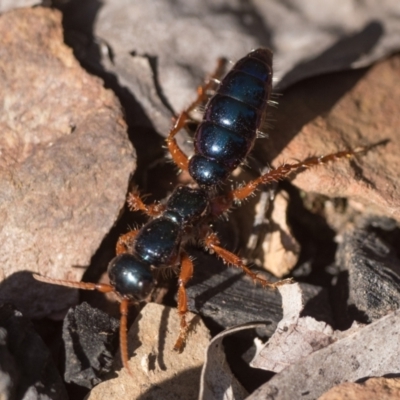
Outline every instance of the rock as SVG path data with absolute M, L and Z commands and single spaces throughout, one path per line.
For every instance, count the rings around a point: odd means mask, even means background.
M 371 378 L 362 383 L 355 383 L 347 382 L 333 388 L 318 398 L 318 400 L 368 400 L 372 399 L 395 400 L 400 397 L 400 378 L 385 378 L 381 377 L 379 378 Z
M 217 58 L 223 56 L 235 61 L 254 48 L 262 46 L 274 48 L 279 78 L 284 78 L 285 87 L 308 77 L 330 72 L 369 65 L 381 57 L 392 54 L 399 49 L 398 36 L 399 30 L 395 14 L 397 7 L 395 0 L 385 0 L 384 6 L 371 3 L 341 8 L 333 1 L 326 2 L 323 12 L 291 0 L 287 6 L 271 1 L 248 3 L 221 1 L 217 5 L 198 0 L 194 0 L 178 5 L 172 0 L 131 1 L 122 3 L 105 0 L 100 8 L 95 2 L 88 1 L 82 4 L 70 1 L 65 8 L 65 15 L 77 49 L 84 60 L 100 70 L 100 66 L 117 75 L 119 80 L 129 87 L 158 128 L 160 124 L 160 118 L 170 106 L 178 113 L 195 96 L 194 89 L 214 67 Z M 148 87 L 149 81 L 139 82 L 135 77 L 143 60 L 153 70 L 155 83 Z M 158 116 L 150 97 L 141 98 L 136 94 L 156 92 L 167 107 L 158 109 Z M 97 43 L 89 43 L 88 23 L 92 31 Z M 99 45 L 96 51 L 92 50 L 95 44 Z
M 117 378 L 111 379 L 95 387 L 86 400 L 115 399 L 149 399 L 160 398 L 164 400 L 181 399 L 193 400 L 198 398 L 201 367 L 204 362 L 206 349 L 209 339 L 209 333 L 197 315 L 189 314 L 188 320 L 195 319 L 195 325 L 189 335 L 186 347 L 180 355 L 172 349 L 179 333 L 180 319 L 175 309 L 149 303 L 142 311 L 130 329 L 128 337 L 129 349 L 129 354 L 134 356 L 128 361 L 132 374 L 128 374 L 126 370 L 119 371 Z M 120 356 L 116 355 L 116 364 L 121 365 Z
M 42 2 L 39 0 L 2 0 L 0 4 L 0 12 L 3 13 L 12 9 L 17 8 L 33 6 L 40 5 Z
M 354 225 L 350 226 L 344 233 L 336 255 L 338 265 L 342 272 L 343 278 L 337 286 L 340 293 L 347 293 L 348 317 L 366 323 L 374 321 L 384 316 L 400 307 L 400 261 L 397 251 L 397 245 L 400 232 L 393 220 L 385 218 L 359 218 Z
M 26 316 L 37 318 L 63 312 L 76 302 L 76 292 L 51 285 L 35 284 L 28 271 L 62 279 L 79 280 L 105 235 L 115 222 L 124 203 L 129 179 L 135 165 L 134 151 L 128 139 L 120 105 L 112 92 L 103 88 L 102 81 L 90 75 L 82 69 L 69 48 L 64 45 L 60 12 L 39 7 L 11 11 L 0 16 L 0 145 L 2 153 L 0 160 L 0 213 L 2 224 L 0 235 L 2 246 L 0 257 L 1 273 L 0 300 L 14 303 Z
M 221 265 L 214 257 L 197 254 L 195 261 L 194 275 L 187 288 L 189 300 L 188 306 L 191 311 L 199 314 L 219 330 L 251 322 L 268 322 L 265 333 L 270 336 L 275 330 L 278 322 L 282 318 L 281 297 L 278 291 L 265 288 L 255 284 L 250 278 L 246 276 L 238 269 Z M 301 284 L 307 307 L 307 315 L 323 316 L 324 321 L 330 321 L 331 314 L 326 291 L 319 287 L 306 284 Z M 265 273 L 258 272 L 267 279 L 278 280 Z
M 66 382 L 71 383 L 88 388 L 91 388 L 102 381 L 106 373 L 112 369 L 114 354 L 117 348 L 119 329 L 119 322 L 114 318 L 109 317 L 107 314 L 97 309 L 91 308 L 87 303 L 83 303 L 73 309 L 70 309 L 64 320 L 63 331 L 63 337 L 66 355 L 64 378 Z
M 340 160 L 297 174 L 292 182 L 305 191 L 317 192 L 332 197 L 346 197 L 361 210 L 378 213 L 400 220 L 400 195 L 397 183 L 400 167 L 398 156 L 400 149 L 400 139 L 397 133 L 397 127 L 400 123 L 400 116 L 397 110 L 400 99 L 400 89 L 397 84 L 400 67 L 400 56 L 396 55 L 375 65 L 366 71 L 356 71 L 318 77 L 300 83 L 285 91 L 276 113 L 277 122 L 268 139 L 258 141 L 255 150 L 255 156 L 259 159 L 274 159 L 273 165 L 277 166 L 283 163 L 306 158 L 312 155 L 322 155 L 346 149 L 373 144 L 386 140 L 388 144 L 377 146 L 369 151 L 350 160 Z
M 31 322 L 18 311 L 10 305 L 1 304 L 0 309 L 0 381 L 1 386 L 0 397 L 6 399 L 14 399 L 63 400 L 67 400 L 68 397 L 63 383 L 49 351 L 39 336 L 35 331 Z

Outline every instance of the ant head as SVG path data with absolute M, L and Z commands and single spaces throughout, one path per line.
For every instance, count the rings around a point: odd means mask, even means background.
M 151 269 L 149 264 L 139 260 L 133 255 L 128 253 L 124 253 L 117 256 L 109 262 L 108 271 L 111 286 L 114 286 L 116 292 L 122 296 L 131 299 L 139 301 L 145 299 L 151 291 L 155 285 L 155 281 L 152 274 Z

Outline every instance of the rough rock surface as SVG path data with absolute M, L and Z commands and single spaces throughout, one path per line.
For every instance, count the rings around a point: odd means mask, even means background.
M 2 246 L 0 256 L 0 300 L 12 301 L 27 316 L 40 317 L 63 310 L 75 302 L 76 292 L 63 288 L 34 283 L 29 271 L 62 279 L 79 280 L 91 257 L 115 221 L 124 202 L 130 174 L 134 168 L 134 152 L 128 139 L 120 105 L 112 92 L 104 89 L 101 80 L 91 76 L 82 69 L 69 48 L 64 45 L 60 13 L 51 9 L 33 8 L 15 10 L 0 16 L 0 150 L 0 216 L 1 220 L 0 239 Z
M 217 57 L 223 56 L 234 61 L 253 49 L 261 46 L 272 48 L 276 55 L 277 73 L 283 78 L 285 87 L 305 78 L 329 72 L 369 65 L 378 59 L 399 49 L 399 28 L 396 14 L 398 7 L 396 0 L 384 0 L 378 6 L 374 1 L 360 2 L 352 1 L 338 5 L 334 0 L 325 0 L 323 9 L 297 0 L 288 0 L 284 3 L 274 0 L 245 2 L 238 0 L 203 1 L 199 0 L 149 0 L 145 2 L 138 0 L 121 1 L 103 0 L 100 7 L 97 1 L 88 0 L 79 2 L 70 1 L 66 12 L 68 20 L 74 31 L 87 36 L 89 28 L 101 44 L 103 58 L 111 58 L 111 62 L 101 61 L 108 71 L 116 73 L 123 85 L 127 84 L 159 128 L 160 117 L 166 109 L 153 110 L 154 103 L 150 97 L 140 99 L 138 94 L 157 90 L 166 105 L 178 112 L 194 95 L 195 86 L 214 68 Z M 140 65 L 147 64 L 154 72 L 154 77 L 158 82 L 153 90 L 146 86 L 152 81 L 136 82 L 134 78 Z M 81 36 L 80 53 L 85 53 L 89 62 L 95 63 L 86 38 Z
M 400 378 L 381 378 L 371 378 L 362 383 L 355 383 L 347 382 L 337 386 L 322 395 L 318 400 L 368 400 L 372 399 L 393 400 L 400 398 Z
M 65 346 L 65 369 L 64 378 L 66 382 L 89 388 L 89 389 L 101 382 L 103 376 L 111 370 L 113 362 L 113 355 L 117 347 L 119 328 L 119 322 L 114 318 L 110 317 L 105 313 L 97 309 L 91 308 L 87 303 L 83 303 L 78 306 L 69 310 L 64 320 L 63 329 L 63 338 Z
M 189 322 L 194 316 L 196 323 L 193 330 L 190 334 L 184 351 L 180 354 L 172 349 L 179 333 L 180 319 L 175 309 L 170 308 L 150 303 L 143 309 L 130 330 L 128 335 L 129 353 L 132 357 L 129 362 L 132 375 L 128 374 L 126 370 L 118 371 L 118 377 L 104 382 L 94 388 L 86 400 L 127 399 L 133 399 L 150 400 L 156 398 L 165 400 L 182 399 L 193 400 L 198 398 L 201 368 L 205 358 L 205 351 L 209 341 L 209 333 L 199 318 L 189 313 L 188 318 Z M 116 355 L 116 364 L 120 366 L 120 356 Z
M 0 306 L 0 398 L 13 400 L 18 399 L 27 400 L 27 399 L 50 400 L 66 400 L 68 397 L 63 383 L 49 351 L 35 330 L 31 322 L 18 311 L 10 305 L 2 304 Z
M 342 310 L 341 314 L 348 314 L 349 319 L 367 323 L 374 321 L 400 308 L 400 262 L 397 249 L 400 232 L 393 220 L 385 218 L 360 218 L 355 224 L 350 226 L 344 233 L 336 255 L 338 265 L 341 270 L 344 279 L 340 279 L 338 284 L 339 292 L 347 294 L 347 304 L 349 308 L 346 313 Z
M 258 158 L 275 159 L 273 165 L 300 160 L 312 155 L 322 155 L 346 149 L 375 144 L 386 139 L 388 144 L 378 146 L 350 160 L 341 160 L 297 174 L 293 182 L 303 190 L 317 192 L 333 197 L 349 197 L 353 202 L 390 217 L 400 220 L 400 190 L 397 183 L 400 170 L 400 163 L 398 155 L 400 151 L 400 138 L 396 131 L 400 121 L 398 106 L 400 99 L 400 89 L 397 83 L 400 76 L 400 56 L 396 55 L 364 71 L 353 71 L 310 79 L 300 83 L 287 90 L 282 97 L 276 114 L 277 122 L 268 139 L 259 141 L 255 150 Z
M 262 287 L 256 284 L 247 276 L 238 269 L 221 265 L 215 257 L 195 253 L 195 262 L 194 275 L 187 286 L 188 300 L 188 307 L 190 311 L 197 313 L 220 329 L 225 329 L 238 325 L 257 321 L 262 322 L 268 321 L 266 331 L 269 336 L 276 330 L 276 324 L 282 319 L 282 301 L 279 291 Z M 331 312 L 326 291 L 321 287 L 302 283 L 301 286 L 307 307 L 307 315 L 311 314 L 319 316 L 323 315 L 325 320 L 331 320 Z M 277 280 L 269 275 L 255 270 L 266 279 Z

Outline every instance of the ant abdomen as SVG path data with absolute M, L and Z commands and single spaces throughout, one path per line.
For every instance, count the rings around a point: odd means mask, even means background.
M 235 64 L 233 68 L 221 82 L 214 95 L 207 104 L 202 123 L 198 127 L 195 134 L 194 145 L 195 154 L 189 162 L 189 171 L 194 180 L 201 186 L 213 186 L 225 181 L 231 173 L 245 158 L 253 147 L 259 129 L 262 123 L 271 91 L 272 83 L 272 53 L 266 49 L 259 49 L 252 52 Z

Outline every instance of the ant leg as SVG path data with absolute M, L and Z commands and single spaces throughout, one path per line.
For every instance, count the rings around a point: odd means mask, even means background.
M 120 304 L 120 349 L 123 367 L 127 370 L 130 375 L 133 376 L 129 366 L 128 344 L 127 331 L 128 333 L 127 322 L 129 306 L 129 299 L 123 298 Z
M 288 283 L 292 283 L 292 279 L 287 279 L 283 280 L 273 283 L 265 279 L 260 277 L 255 273 L 250 270 L 245 264 L 241 258 L 220 246 L 220 242 L 216 234 L 213 232 L 207 235 L 204 241 L 206 249 L 213 251 L 220 258 L 227 264 L 230 266 L 233 266 L 239 268 L 255 282 L 259 283 L 264 287 L 269 287 L 274 288 Z
M 108 284 L 99 283 L 79 282 L 58 279 L 46 277 L 37 274 L 33 274 L 33 277 L 37 280 L 46 283 L 54 284 L 78 289 L 87 290 L 96 290 L 103 293 L 114 292 L 114 287 Z
M 188 330 L 188 325 L 186 319 L 186 315 L 188 311 L 187 301 L 187 293 L 185 287 L 188 281 L 192 278 L 193 274 L 193 263 L 189 256 L 185 253 L 182 253 L 182 257 L 181 266 L 178 283 L 179 287 L 178 294 L 178 312 L 181 318 L 180 331 L 179 336 L 174 346 L 175 351 L 182 352 L 186 341 Z
M 178 167 L 183 170 L 187 171 L 189 162 L 188 158 L 184 152 L 180 149 L 176 141 L 175 136 L 186 124 L 189 117 L 187 111 L 183 111 L 179 116 L 176 121 L 174 126 L 171 130 L 166 140 L 168 148 L 173 160 Z
M 358 154 L 366 152 L 380 143 L 369 146 L 356 148 L 357 149 L 338 152 L 323 156 L 306 158 L 306 160 L 291 164 L 284 164 L 262 175 L 258 178 L 249 182 L 249 183 L 230 192 L 224 199 L 218 197 L 213 200 L 216 211 L 220 214 L 228 210 L 231 206 L 233 202 L 243 200 L 251 195 L 257 189 L 259 185 L 266 184 L 284 179 L 294 172 L 298 172 L 299 170 L 316 166 L 340 159 L 347 158 L 351 158 Z
M 56 279 L 45 277 L 35 274 L 32 276 L 37 280 L 42 282 L 64 286 L 74 288 L 86 290 L 96 290 L 102 292 L 102 293 L 115 292 L 115 290 L 113 286 L 106 284 L 99 284 L 83 282 L 78 282 L 63 280 Z M 123 366 L 125 367 L 130 375 L 132 375 L 131 371 L 128 364 L 128 356 L 127 333 L 127 320 L 129 304 L 129 299 L 122 298 L 120 305 L 120 348 Z
M 130 211 L 139 211 L 139 210 L 151 217 L 155 217 L 159 215 L 165 210 L 165 206 L 159 203 L 155 203 L 148 205 L 145 204 L 140 197 L 138 193 L 134 192 L 135 193 L 129 193 L 127 200 L 128 208 L 129 206 Z
M 133 230 L 124 234 L 119 237 L 116 246 L 116 255 L 119 255 L 125 253 L 130 253 L 132 252 L 133 244 L 134 240 L 137 235 L 139 231 L 140 230 Z
M 175 135 L 187 125 L 188 120 L 190 120 L 190 114 L 194 109 L 207 100 L 209 90 L 222 75 L 226 65 L 226 60 L 221 58 L 218 61 L 215 71 L 205 83 L 204 85 L 198 87 L 197 92 L 197 98 L 183 111 L 182 111 L 178 117 L 166 140 L 168 148 L 173 160 L 178 167 L 183 170 L 188 170 L 188 158 L 185 153 L 181 150 L 176 142 Z

